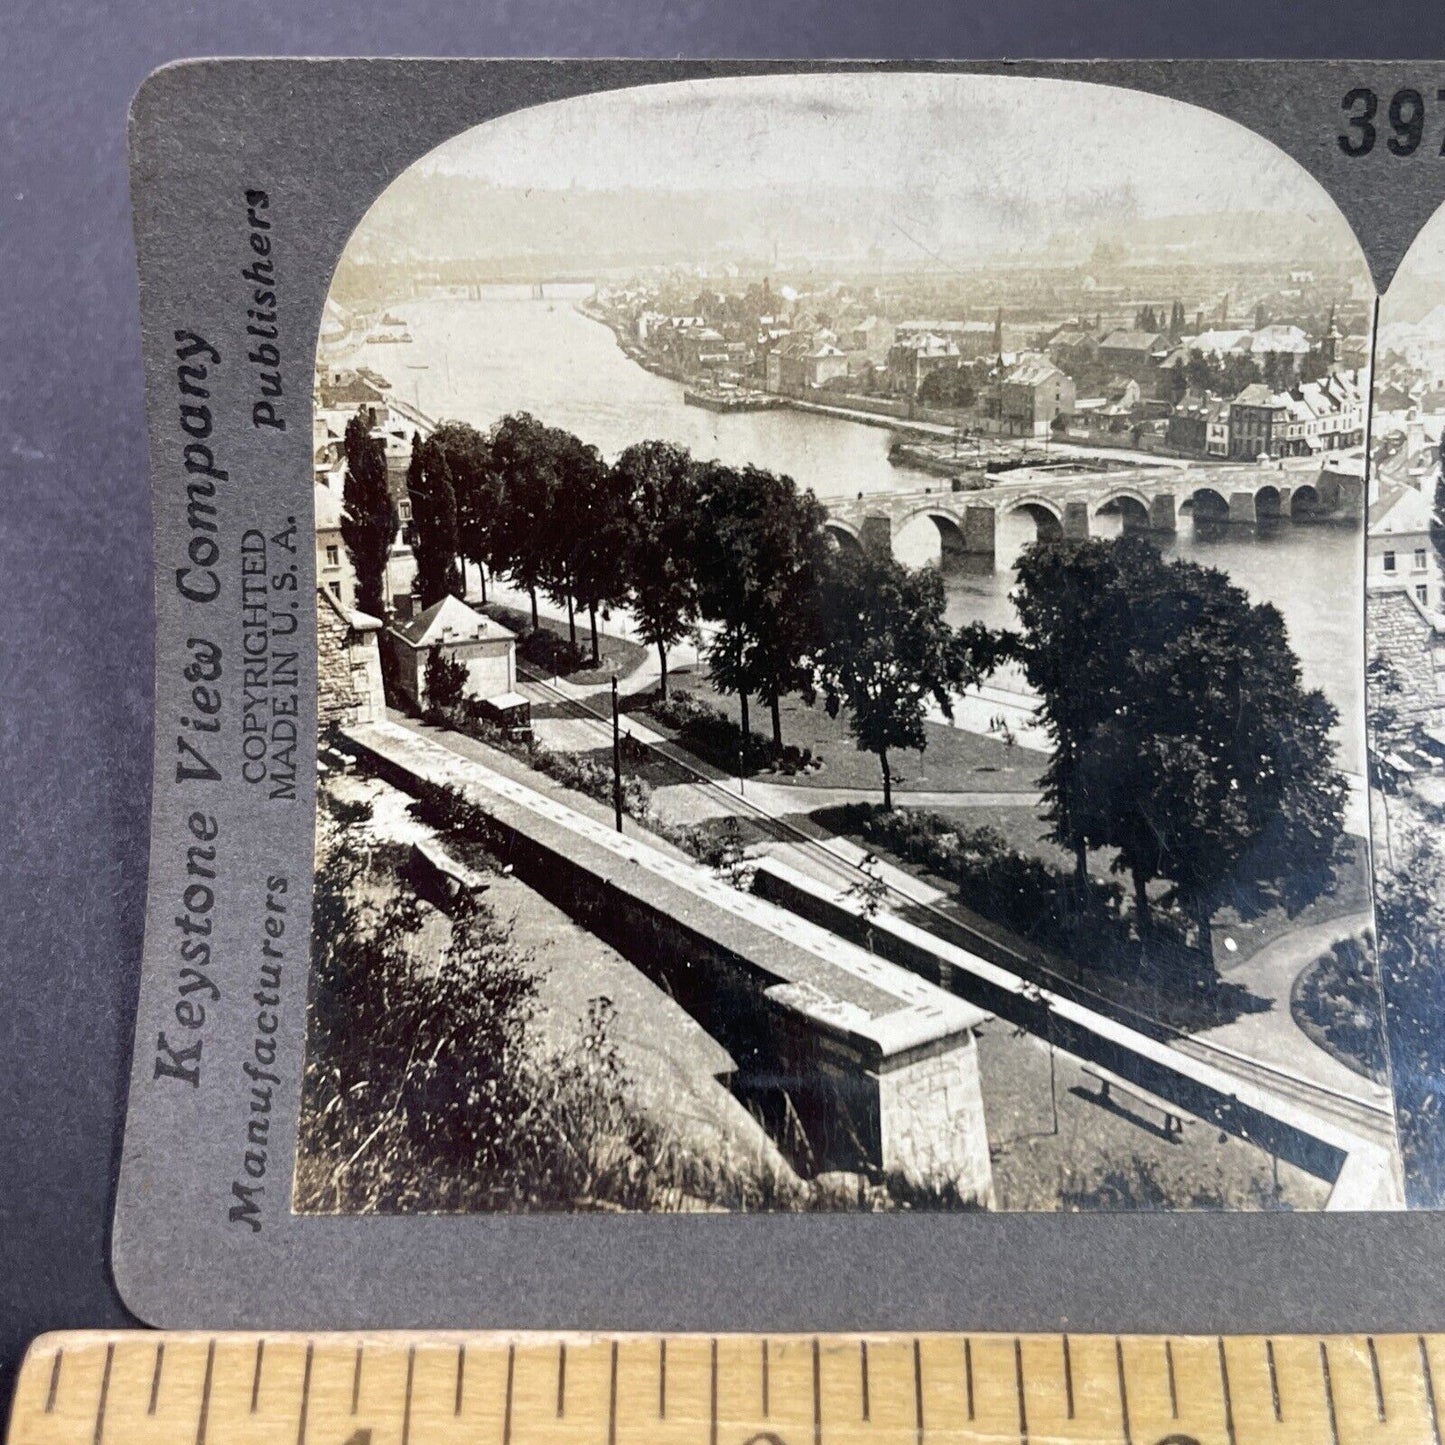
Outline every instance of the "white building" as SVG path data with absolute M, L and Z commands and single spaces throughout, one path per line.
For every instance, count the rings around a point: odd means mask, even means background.
M 454 596 L 447 596 L 408 622 L 388 626 L 386 637 L 400 690 L 420 710 L 426 708 L 425 671 L 428 655 L 435 648 L 467 667 L 466 694 L 484 699 L 516 692 L 515 634 L 501 624 L 471 608 Z

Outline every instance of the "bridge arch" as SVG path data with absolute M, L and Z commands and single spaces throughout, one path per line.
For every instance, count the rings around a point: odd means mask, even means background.
M 1230 510 L 1228 498 L 1214 488 L 1206 486 L 1195 489 L 1181 506 L 1181 510 L 1186 508 L 1191 511 L 1196 525 L 1201 522 L 1225 522 L 1229 520 Z
M 1256 517 L 1261 520 L 1271 520 L 1280 518 L 1284 512 L 1284 496 L 1278 486 L 1267 484 L 1258 488 L 1255 494 Z
M 1138 490 L 1131 488 L 1120 488 L 1113 491 L 1100 502 L 1094 510 L 1095 517 L 1119 518 L 1121 532 L 1127 532 L 1147 530 L 1151 525 L 1151 509 L 1149 500 Z
M 967 553 L 965 534 L 959 518 L 936 504 L 930 504 L 915 509 L 900 518 L 894 530 L 895 546 L 902 539 L 906 528 L 924 518 L 931 522 L 936 530 L 939 547 L 939 561 L 946 570 L 960 566 Z
M 1006 516 L 1020 515 L 1029 517 L 1034 523 L 1036 539 L 1040 541 L 1054 541 L 1062 539 L 1064 532 L 1062 510 L 1045 496 L 1027 495 L 1009 502 L 1004 509 Z
M 846 523 L 831 518 L 824 523 L 824 534 L 843 554 L 862 555 L 865 550 L 863 543 L 856 529 Z
M 1304 484 L 1293 489 L 1289 501 L 1289 515 L 1293 518 L 1306 518 L 1318 515 L 1324 510 L 1323 501 L 1317 488 L 1311 484 Z

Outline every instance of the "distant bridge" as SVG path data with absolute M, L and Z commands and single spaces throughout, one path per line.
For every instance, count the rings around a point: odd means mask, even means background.
M 1033 520 L 1038 540 L 1088 538 L 1096 517 L 1117 517 L 1125 532 L 1173 534 L 1183 513 L 1198 523 L 1252 527 L 1263 521 L 1359 521 L 1365 508 L 1364 479 L 1324 463 L 1302 467 L 1259 464 L 1188 468 L 1143 467 L 1111 470 L 1030 468 L 997 475 L 984 489 L 952 491 L 946 483 L 920 491 L 868 494 L 827 503 L 827 530 L 840 545 L 891 556 L 893 537 L 916 518 L 927 517 L 938 529 L 943 564 L 994 557 L 998 518 L 1018 513 Z

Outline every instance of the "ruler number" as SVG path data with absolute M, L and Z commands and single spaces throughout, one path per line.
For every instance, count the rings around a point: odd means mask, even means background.
M 1424 141 L 1426 126 L 1426 105 L 1422 92 L 1412 87 L 1401 88 L 1391 95 L 1385 107 L 1383 124 L 1380 117 L 1381 97 L 1369 87 L 1355 87 L 1344 96 L 1340 107 L 1347 114 L 1346 127 L 1337 137 L 1337 143 L 1344 154 L 1353 158 L 1369 155 L 1375 150 L 1381 129 L 1389 129 L 1385 139 L 1386 149 L 1393 155 L 1404 158 L 1415 153 Z M 1445 105 L 1445 88 L 1436 91 L 1436 101 Z M 1445 136 L 1437 153 L 1445 157 Z
M 357 1428 L 343 1445 L 371 1445 L 373 1431 L 369 1428 Z

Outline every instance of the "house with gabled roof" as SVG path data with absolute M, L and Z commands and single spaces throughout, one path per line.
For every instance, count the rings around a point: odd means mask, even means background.
M 404 698 L 420 711 L 426 709 L 425 670 L 429 654 L 435 649 L 448 659 L 462 664 L 467 669 L 466 693 L 482 700 L 516 692 L 516 634 L 502 624 L 476 611 L 451 594 L 408 621 L 395 621 L 386 629 L 386 643 L 392 664 L 392 674 Z

